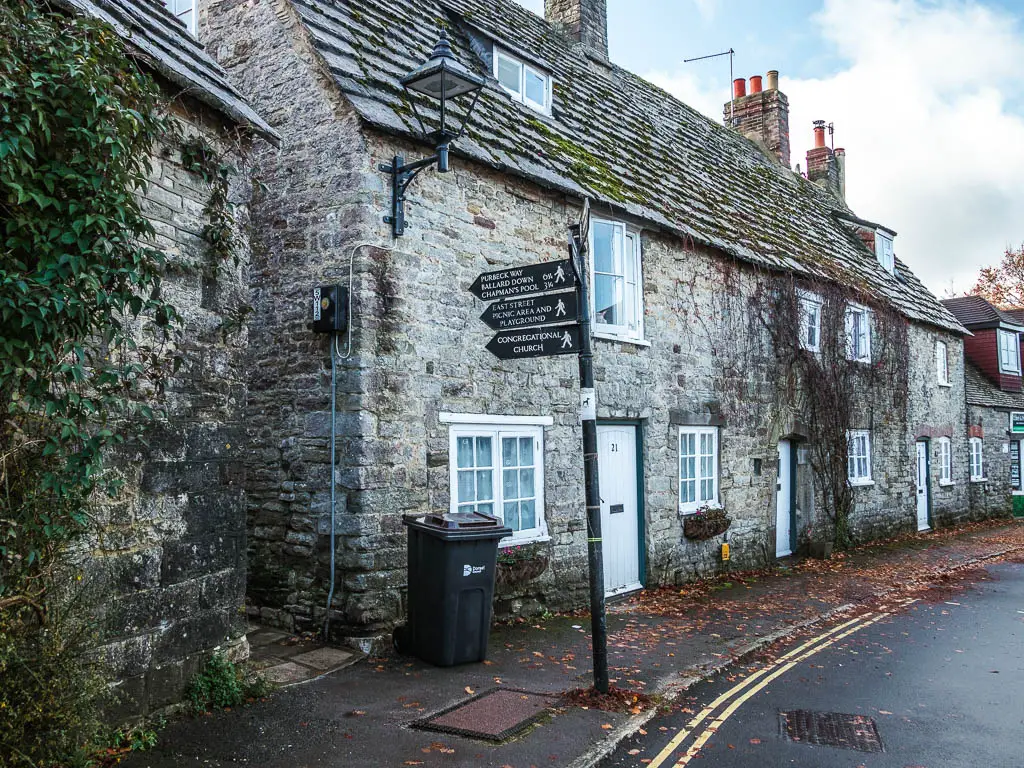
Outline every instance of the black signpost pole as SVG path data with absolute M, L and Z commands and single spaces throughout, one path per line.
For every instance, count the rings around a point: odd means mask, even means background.
M 581 321 L 581 345 L 579 357 L 583 451 L 584 455 L 585 495 L 588 543 L 588 553 L 594 686 L 599 693 L 608 693 L 609 677 L 607 657 L 607 629 L 605 605 L 597 435 L 589 295 L 589 279 L 585 256 L 587 234 L 579 227 L 574 227 L 574 267 L 577 272 L 578 305 Z

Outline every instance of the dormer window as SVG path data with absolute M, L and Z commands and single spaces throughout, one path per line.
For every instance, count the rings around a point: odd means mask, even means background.
M 891 235 L 880 230 L 876 230 L 875 243 L 876 256 L 879 262 L 890 274 L 894 274 L 895 269 L 893 239 Z
M 196 0 L 163 0 L 165 5 L 185 26 L 192 35 L 196 36 Z
M 517 101 L 541 113 L 550 114 L 551 108 L 551 79 L 549 75 L 496 47 L 494 53 L 494 75 L 503 88 Z
M 1000 371 L 1006 374 L 1017 375 L 1021 374 L 1019 343 L 1019 339 L 1017 334 L 1010 331 L 998 330 L 999 361 Z

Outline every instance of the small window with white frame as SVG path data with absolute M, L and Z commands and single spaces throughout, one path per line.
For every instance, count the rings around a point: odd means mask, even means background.
M 939 457 L 939 485 L 953 485 L 952 464 L 952 442 L 950 438 L 946 437 L 940 437 L 937 442 Z
M 972 482 L 979 482 L 985 480 L 984 473 L 983 440 L 977 436 L 970 438 L 970 474 Z
M 502 87 L 514 100 L 524 104 L 541 113 L 550 114 L 552 91 L 551 77 L 541 70 L 509 54 L 496 46 L 494 50 L 494 76 Z
M 948 348 L 946 343 L 942 341 L 937 341 L 935 349 L 936 359 L 936 371 L 938 384 L 942 386 L 950 386 L 948 358 Z
M 499 422 L 500 417 L 495 417 L 496 423 L 454 423 L 449 426 L 450 446 L 450 507 L 452 512 L 479 512 L 497 517 L 514 531 L 509 542 L 543 539 L 547 534 L 544 507 L 543 427 L 539 426 Z
M 681 427 L 679 431 L 679 509 L 681 513 L 692 513 L 704 505 L 717 506 L 719 502 L 719 429 L 715 427 Z
M 894 274 L 895 268 L 893 239 L 891 235 L 880 230 L 876 230 L 875 241 L 876 256 L 879 262 L 890 274 Z
M 871 330 L 870 311 L 861 305 L 851 304 L 846 308 L 845 321 L 845 327 L 847 347 L 847 358 L 852 361 L 871 363 Z
M 1016 375 L 1020 375 L 1021 371 L 1019 345 L 1019 337 L 1017 333 L 1000 329 L 998 332 L 999 360 L 1000 368 L 1001 372 Z
M 853 486 L 872 484 L 871 436 L 869 430 L 850 430 L 847 435 L 848 443 L 848 483 Z
M 800 344 L 801 348 L 813 352 L 820 351 L 822 300 L 815 294 L 801 291 L 798 295 L 799 311 L 799 322 Z
M 190 33 L 195 37 L 196 31 L 197 0 L 163 0 L 165 5 L 186 27 Z
M 639 235 L 620 222 L 591 219 L 590 231 L 591 305 L 595 335 L 633 341 L 643 339 L 643 316 L 642 273 Z

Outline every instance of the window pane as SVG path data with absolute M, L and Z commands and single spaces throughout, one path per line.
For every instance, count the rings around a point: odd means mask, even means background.
M 519 438 L 519 466 L 530 467 L 534 466 L 534 456 L 533 458 L 534 443 L 533 438 Z
M 593 240 L 593 257 L 595 272 L 617 273 L 614 249 L 616 229 L 614 225 L 604 222 L 592 222 Z
M 523 469 L 519 471 L 519 488 L 520 498 L 531 498 L 535 496 L 534 483 L 534 469 Z
M 473 437 L 459 437 L 457 440 L 457 467 L 462 468 L 474 466 L 473 461 Z
M 476 466 L 481 467 L 489 467 L 493 466 L 492 461 L 492 441 L 490 437 L 476 437 Z
M 480 500 L 493 500 L 492 474 L 492 470 L 476 471 L 477 494 L 476 498 Z
M 624 287 L 622 278 L 608 275 L 596 274 L 595 279 L 595 306 L 596 322 L 603 324 L 624 325 Z
M 485 514 L 490 515 L 494 515 L 493 508 L 493 504 L 489 503 L 484 504 L 478 504 L 476 507 L 476 511 Z
M 520 530 L 534 528 L 537 526 L 535 504 L 533 500 L 520 502 Z
M 514 470 L 503 470 L 503 495 L 506 500 L 519 498 L 518 471 Z
M 546 82 L 544 78 L 531 70 L 527 69 L 525 72 L 525 97 L 542 106 L 546 106 Z
M 521 92 L 520 79 L 521 64 L 505 57 L 498 55 L 498 79 L 501 84 L 508 89 L 518 94 Z
M 471 471 L 458 471 L 458 502 L 468 502 L 476 500 L 475 495 L 474 473 Z
M 681 482 L 681 499 L 683 503 L 689 503 L 696 500 L 696 482 L 693 480 L 685 480 Z
M 520 530 L 518 508 L 518 502 L 504 502 L 504 507 L 503 522 L 514 530 Z
M 502 466 L 507 467 L 512 467 L 516 466 L 517 454 L 517 440 L 514 438 L 502 438 Z
M 710 479 L 701 480 L 701 492 L 700 501 L 714 501 L 714 481 Z

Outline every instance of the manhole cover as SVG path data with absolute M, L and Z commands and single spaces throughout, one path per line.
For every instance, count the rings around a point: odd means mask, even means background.
M 780 712 L 780 732 L 786 738 L 795 742 L 836 747 L 874 753 L 883 752 L 884 750 L 874 719 L 860 715 L 797 710 L 788 712 Z
M 555 694 L 542 694 L 507 688 L 498 688 L 477 695 L 428 717 L 411 723 L 416 728 L 500 742 L 523 731 L 537 720 L 559 699 Z

